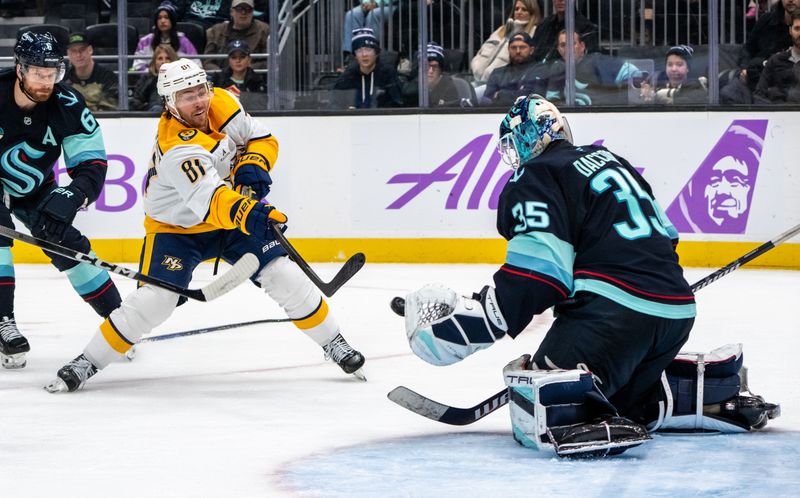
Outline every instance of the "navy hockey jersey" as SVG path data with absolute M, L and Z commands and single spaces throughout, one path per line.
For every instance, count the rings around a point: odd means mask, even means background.
M 684 277 L 674 249 L 678 238 L 677 232 L 653 197 L 651 187 L 629 163 L 601 146 L 590 145 L 577 147 L 565 141 L 551 144 L 545 153 L 517 169 L 502 191 L 498 205 L 497 226 L 499 232 L 508 242 L 506 262 L 494 276 L 498 301 L 509 324 L 509 334 L 514 338 L 529 323 L 533 316 L 580 291 L 596 293 L 638 312 L 668 318 L 689 318 L 695 316 L 694 295 Z
M 72 180 L 71 184 L 86 195 L 89 203 L 96 201 L 102 188 L 107 170 L 107 159 L 102 135 L 98 125 L 79 92 L 62 83 L 56 84 L 48 101 L 37 105 L 29 112 L 22 111 L 16 104 L 13 95 L 14 85 L 18 85 L 14 69 L 0 71 L 0 148 L 0 180 L 4 192 L 14 198 L 28 197 L 41 188 L 52 188 L 54 184 L 53 168 L 63 149 L 65 165 Z

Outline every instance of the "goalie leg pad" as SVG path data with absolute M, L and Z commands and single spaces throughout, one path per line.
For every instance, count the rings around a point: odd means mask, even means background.
M 453 364 L 480 350 L 488 348 L 505 335 L 507 324 L 499 308 L 493 287 L 486 286 L 474 299 L 461 296 L 451 289 L 438 285 L 427 285 L 421 289 L 405 297 L 405 322 L 406 332 L 412 351 L 423 360 L 434 365 L 441 366 Z
M 667 368 L 662 377 L 662 390 L 657 419 L 647 424 L 648 430 L 666 433 L 732 433 L 745 432 L 764 427 L 769 419 L 776 418 L 780 413 L 779 405 L 766 403 L 762 397 L 754 395 L 748 391 L 741 344 L 729 344 L 705 353 L 681 352 Z
M 321 346 L 327 345 L 339 332 L 339 325 L 321 294 L 297 265 L 286 256 L 275 258 L 266 265 L 257 276 L 257 280 L 267 294 L 283 308 L 287 315 L 300 330 Z
M 618 416 L 614 408 L 596 387 L 591 373 L 583 370 L 546 370 L 530 369 L 530 355 L 524 355 L 509 363 L 504 369 L 504 377 L 509 390 L 509 404 L 514 439 L 524 446 L 537 450 L 554 451 L 558 456 L 586 458 L 619 454 L 650 439 L 644 427 L 629 420 Z

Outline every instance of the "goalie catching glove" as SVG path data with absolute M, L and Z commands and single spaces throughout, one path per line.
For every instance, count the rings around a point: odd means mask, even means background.
M 405 329 L 412 351 L 423 360 L 437 366 L 449 365 L 462 360 L 474 352 L 487 348 L 504 336 L 508 329 L 507 325 L 496 299 L 494 288 L 486 286 L 471 298 L 460 296 L 453 290 L 440 285 L 430 284 L 406 296 L 405 301 Z

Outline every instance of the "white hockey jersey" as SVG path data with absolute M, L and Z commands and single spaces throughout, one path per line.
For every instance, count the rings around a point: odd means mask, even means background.
M 269 172 L 277 159 L 278 143 L 265 127 L 246 113 L 236 98 L 224 89 L 215 88 L 209 111 L 209 134 L 189 127 L 165 113 L 161 116 L 146 183 L 144 199 L 146 233 L 199 233 L 222 228 L 229 229 L 237 227 L 231 208 L 242 196 L 230 189 L 231 179 L 236 170 L 236 160 L 245 154 Z

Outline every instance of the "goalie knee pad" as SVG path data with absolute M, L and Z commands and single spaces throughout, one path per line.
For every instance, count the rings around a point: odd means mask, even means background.
M 658 406 L 658 417 L 647 424 L 648 430 L 670 433 L 729 433 L 744 432 L 764 427 L 768 420 L 780 415 L 780 405 L 766 403 L 763 398 L 750 393 L 748 388 L 741 344 L 729 344 L 705 353 L 680 352 L 662 375 Z
M 461 296 L 451 289 L 438 285 L 427 285 L 421 289 L 405 297 L 405 327 L 411 349 L 419 357 L 429 363 L 440 366 L 456 363 L 477 351 L 488 348 L 505 335 L 507 324 L 499 308 L 493 287 L 485 286 L 480 294 L 474 295 L 472 299 Z
M 615 408 L 596 387 L 591 373 L 583 370 L 539 370 L 531 369 L 530 355 L 524 355 L 504 367 L 504 378 L 509 391 L 509 405 L 514 439 L 524 446 L 538 450 L 554 450 L 560 457 L 595 457 L 619 454 L 650 439 L 644 427 L 617 415 Z
M 258 281 L 269 296 L 280 305 L 298 328 L 321 346 L 327 345 L 338 333 L 339 327 L 334 317 L 329 311 L 327 303 L 319 292 L 298 266 L 286 257 L 278 257 L 266 265 L 257 277 Z

